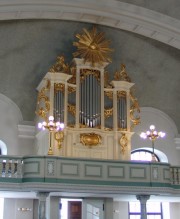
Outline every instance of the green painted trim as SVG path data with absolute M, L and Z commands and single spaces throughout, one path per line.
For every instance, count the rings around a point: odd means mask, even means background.
M 27 178 L 23 178 L 22 181 L 23 183 L 30 182 L 34 182 L 32 183 L 39 182 L 43 182 L 46 180 L 44 178 L 40 178 L 30 177 L 32 178 L 28 177 Z
M 94 177 L 101 178 L 102 176 L 102 165 L 90 164 L 85 164 L 84 167 L 84 176 L 89 177 Z M 87 167 L 91 167 L 95 168 L 93 167 L 97 168 L 101 168 L 98 170 L 100 170 L 100 174 L 98 175 L 93 174 L 95 175 L 92 174 L 87 174 Z
M 147 179 L 147 177 L 146 168 L 144 167 L 130 167 L 129 176 L 130 179 Z M 137 170 L 135 169 L 144 170 L 144 176 L 142 177 L 137 177 L 139 176 L 136 177 L 132 176 L 132 169 L 133 169 Z
M 61 167 L 60 170 L 60 175 L 65 176 L 69 175 L 70 176 L 79 176 L 79 163 L 65 163 L 61 162 L 60 167 Z M 78 173 L 71 173 L 73 174 L 65 173 L 63 171 L 63 165 L 70 166 L 74 166 L 72 167 L 76 166 L 77 167 L 77 171 L 76 172 Z
M 0 178 L 0 183 L 5 183 L 3 182 L 10 183 L 28 183 L 26 182 L 39 183 L 37 182 L 45 183 L 70 184 L 89 185 L 95 185 L 102 186 L 100 185 L 113 186 L 120 186 L 133 187 L 131 186 L 140 187 L 151 187 L 149 188 L 156 187 L 163 187 L 167 188 L 180 189 L 180 185 L 172 185 L 169 183 L 164 183 L 140 182 L 125 182 L 115 181 L 117 182 L 107 181 L 89 180 L 71 179 L 63 179 L 45 178 L 36 178 L 32 177 L 34 178 L 25 178 L 21 179 L 15 178 L 8 179 L 10 178 Z
M 5 183 L 3 182 L 12 183 L 22 183 L 22 178 L 12 178 L 6 177 L 8 178 L 3 177 L 1 178 L 0 179 L 0 184 L 1 182 Z
M 40 174 L 40 162 L 38 161 L 26 161 L 25 163 L 24 161 L 24 166 L 27 164 L 33 164 L 31 163 L 36 164 L 34 163 L 38 164 L 37 172 L 24 172 L 24 175 L 33 174 Z
M 91 180 L 87 180 L 71 179 L 47 179 L 46 177 L 46 182 L 56 183 L 71 184 L 88 185 L 98 185 L 102 186 L 100 185 L 115 186 L 127 186 L 125 187 L 131 186 L 129 187 L 134 186 L 138 186 L 142 187 L 142 186 L 146 187 L 148 186 L 149 188 L 151 183 L 147 182 L 149 183 L 143 182 L 122 182 L 118 181 L 114 182 L 110 181 L 105 181 Z
M 125 178 L 125 167 L 123 166 L 115 166 L 112 165 L 108 166 L 108 178 L 118 178 L 116 179 L 121 178 Z M 114 175 L 110 175 L 110 168 L 118 169 L 122 169 L 122 177 L 120 174 L 119 176 L 117 175 L 118 176 Z
M 180 189 L 180 185 L 172 185 L 170 186 L 174 189 Z

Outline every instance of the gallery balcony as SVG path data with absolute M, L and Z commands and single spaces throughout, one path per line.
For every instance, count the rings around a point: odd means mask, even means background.
M 94 159 L 72 158 L 68 158 L 52 156 L 0 156 L 0 182 L 1 190 L 22 191 L 40 191 L 53 192 L 57 191 L 72 192 L 76 191 L 80 193 L 89 192 L 97 194 L 129 194 L 127 193 L 136 194 L 144 193 L 151 194 L 180 194 L 180 167 L 176 166 L 172 166 L 168 163 L 150 162 L 120 161 Z

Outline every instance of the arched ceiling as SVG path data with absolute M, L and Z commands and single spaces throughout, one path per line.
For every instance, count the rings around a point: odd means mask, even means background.
M 91 28 L 94 23 L 97 25 L 99 31 L 105 32 L 106 38 L 112 41 L 111 45 L 114 49 L 113 57 L 113 62 L 108 68 L 112 80 L 115 71 L 119 69 L 120 63 L 126 64 L 129 75 L 135 83 L 135 92 L 141 107 L 147 106 L 157 108 L 170 116 L 175 122 L 180 130 L 180 117 L 179 113 L 180 107 L 180 76 L 179 72 L 180 66 L 180 23 L 178 16 L 169 17 L 170 13 L 162 14 L 157 11 L 148 10 L 152 7 L 143 8 L 138 6 L 144 5 L 133 5 L 118 1 L 110 1 L 102 0 L 98 2 L 93 1 L 89 2 L 85 0 L 76 2 L 72 1 L 65 2 L 47 1 L 42 2 L 28 1 L 22 2 L 12 1 L 0 2 L 0 34 L 1 38 L 0 45 L 0 73 L 1 77 L 0 84 L 0 92 L 8 97 L 16 103 L 22 112 L 24 120 L 33 121 L 37 95 L 36 88 L 40 81 L 49 69 L 55 62 L 57 55 L 64 54 L 68 63 L 73 59 L 72 54 L 75 50 L 72 44 L 75 39 L 75 34 L 81 32 L 82 28 Z

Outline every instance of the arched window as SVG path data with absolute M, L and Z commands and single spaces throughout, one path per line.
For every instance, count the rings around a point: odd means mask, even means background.
M 152 161 L 152 149 L 150 148 L 140 148 L 133 150 L 131 153 L 131 160 L 142 161 Z M 166 155 L 163 152 L 156 149 L 154 150 L 155 154 L 154 152 L 155 161 L 158 162 L 164 162 L 168 163 L 168 159 Z
M 131 160 L 144 161 L 152 161 L 152 156 L 153 156 L 152 152 L 144 149 L 138 149 L 140 150 L 136 150 L 131 153 Z M 155 155 L 154 157 L 156 162 L 160 162 L 160 160 L 156 154 L 153 155 Z

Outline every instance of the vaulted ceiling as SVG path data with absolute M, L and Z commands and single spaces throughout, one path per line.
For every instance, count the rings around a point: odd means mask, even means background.
M 40 4 L 28 1 L 24 3 L 7 1 L 6 3 L 0 2 L 0 65 L 0 92 L 15 102 L 22 112 L 24 120 L 33 121 L 35 116 L 36 99 L 37 95 L 36 87 L 52 65 L 55 63 L 57 56 L 62 54 L 66 57 L 66 62 L 70 63 L 73 57 L 72 54 L 76 49 L 73 45 L 76 33 L 80 33 L 84 27 L 88 29 L 95 25 L 99 31 L 103 31 L 107 39 L 111 40 L 111 46 L 114 50 L 112 57 L 113 62 L 108 67 L 111 80 L 116 70 L 120 68 L 121 63 L 125 64 L 128 73 L 135 85 L 135 93 L 142 108 L 147 106 L 156 108 L 164 112 L 172 118 L 180 131 L 180 49 L 180 14 L 178 13 L 180 9 L 180 3 L 176 0 L 172 1 L 168 0 L 161 0 L 152 4 L 145 0 L 139 1 L 110 1 L 102 0 L 97 3 L 96 1 L 89 2 L 85 0 L 76 2 L 72 1 L 49 2 L 45 1 Z

